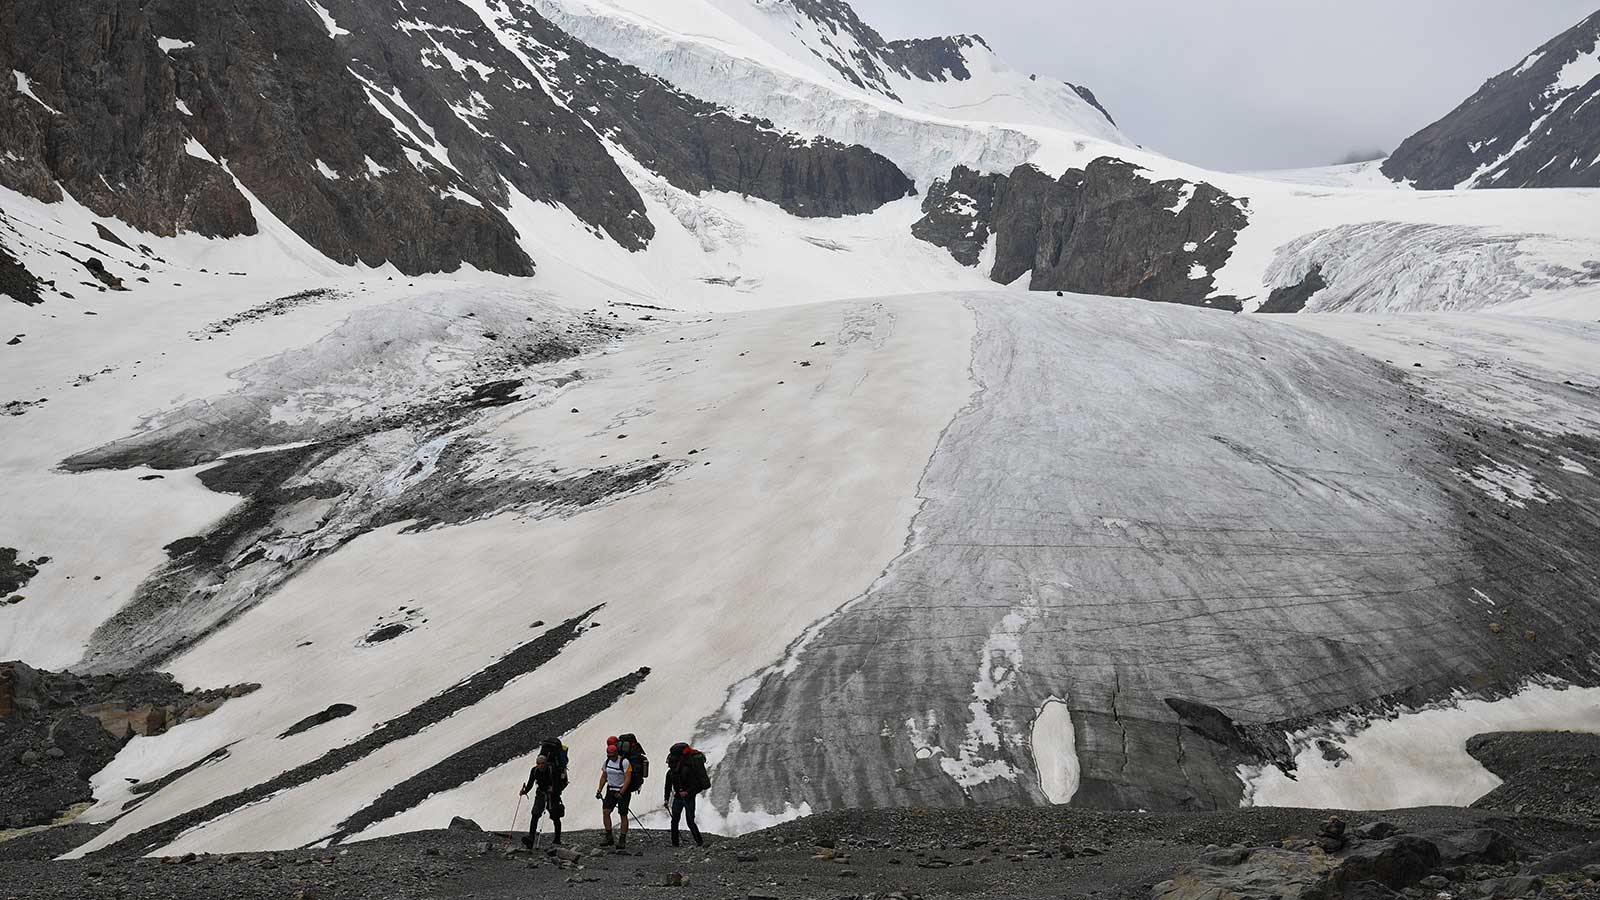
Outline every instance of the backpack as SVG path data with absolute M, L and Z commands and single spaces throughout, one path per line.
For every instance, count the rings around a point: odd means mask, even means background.
M 691 747 L 685 747 L 681 754 L 679 765 L 675 771 L 674 780 L 682 789 L 695 793 L 699 793 L 709 790 L 711 785 L 706 759 L 703 753 Z
M 544 740 L 539 747 L 538 755 L 545 757 L 551 767 L 557 784 L 565 785 L 567 781 L 567 771 L 569 759 L 568 749 L 559 738 L 552 737 Z
M 628 760 L 632 770 L 632 775 L 629 793 L 637 792 L 639 788 L 649 775 L 649 762 L 646 754 L 635 735 L 631 733 L 625 733 L 618 736 L 618 753 L 620 757 Z

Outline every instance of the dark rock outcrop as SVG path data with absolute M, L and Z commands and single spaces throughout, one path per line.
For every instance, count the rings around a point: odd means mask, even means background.
M 247 694 L 259 686 L 243 685 L 208 691 L 186 691 L 167 674 L 141 673 L 124 676 L 86 676 L 41 670 L 13 661 L 0 664 L 0 758 L 8 775 L 0 780 L 0 829 L 48 824 L 73 805 L 92 800 L 91 776 L 107 764 L 133 735 L 157 735 L 177 724 L 207 715 L 229 699 Z
M 1548 187 L 1591 187 L 1600 185 L 1600 104 L 1591 102 L 1600 92 L 1600 75 L 1587 65 L 1600 49 L 1600 13 L 1596 13 L 1539 48 L 1517 66 L 1490 79 L 1473 96 L 1443 118 L 1404 141 L 1381 167 L 1390 179 L 1409 181 L 1420 189 Z
M 306 717 L 293 725 L 279 735 L 280 740 L 302 733 L 320 725 L 345 717 L 356 711 L 356 707 L 350 704 L 340 703 L 335 703 L 323 710 Z
M 1304 278 L 1295 285 L 1272 289 L 1268 299 L 1256 311 L 1260 313 L 1296 313 L 1301 311 L 1315 294 L 1327 286 L 1320 264 L 1312 264 Z
M 38 567 L 48 562 L 47 556 L 31 560 L 21 558 L 17 549 L 8 547 L 0 547 L 0 599 L 10 596 L 23 587 L 38 573 Z
M 4 243 L 0 243 L 0 293 L 28 306 L 39 305 L 42 301 L 40 294 L 40 280 L 9 252 Z M 4 165 L 4 161 L 0 161 L 0 166 Z
M 1104 156 L 1081 170 L 1070 170 L 1055 180 L 1028 164 L 1005 175 L 983 175 L 961 166 L 931 188 L 923 204 L 924 217 L 912 227 L 916 237 L 946 248 L 961 264 L 976 265 L 991 237 L 995 240 L 995 258 L 988 277 L 1007 285 L 1030 273 L 1029 288 L 1121 296 L 1233 310 L 1241 309 L 1240 298 L 1214 295 L 1214 273 L 1228 261 L 1240 230 L 1247 224 L 1245 204 L 1205 182 L 1149 181 L 1139 166 Z
M 0 82 L 0 184 L 49 203 L 61 199 L 63 188 L 99 215 L 118 217 L 152 233 L 170 235 L 182 230 L 220 237 L 255 233 L 257 227 L 247 202 L 222 166 L 189 153 L 170 60 L 159 47 L 151 10 L 130 0 L 97 4 L 66 4 L 20 0 L 0 10 L 0 70 L 16 70 L 32 97 L 18 90 L 19 82 L 9 77 Z

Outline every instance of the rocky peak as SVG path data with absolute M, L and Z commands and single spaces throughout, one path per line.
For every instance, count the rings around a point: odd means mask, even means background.
M 1600 103 L 1593 102 L 1600 93 L 1600 15 L 1599 11 L 1536 50 L 1516 66 L 1492 78 L 1451 113 L 1406 140 L 1383 165 L 1382 172 L 1396 181 L 1408 181 L 1421 189 L 1545 187 L 1591 187 L 1600 185 Z

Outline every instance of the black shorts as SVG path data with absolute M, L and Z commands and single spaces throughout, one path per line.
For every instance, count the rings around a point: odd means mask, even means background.
M 603 800 L 603 809 L 607 811 L 617 808 L 622 814 L 627 815 L 631 794 L 623 794 L 614 789 L 608 789 Z

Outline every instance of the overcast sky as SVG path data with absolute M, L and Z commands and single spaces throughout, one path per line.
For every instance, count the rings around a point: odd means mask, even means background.
M 1358 150 L 1392 150 L 1402 139 L 1450 111 L 1488 79 L 1600 7 L 1600 0 L 851 0 L 860 15 L 888 38 L 974 32 L 983 35 L 1011 66 L 1091 87 L 1131 139 L 1174 157 L 1213 168 L 1238 170 L 1323 165 Z

